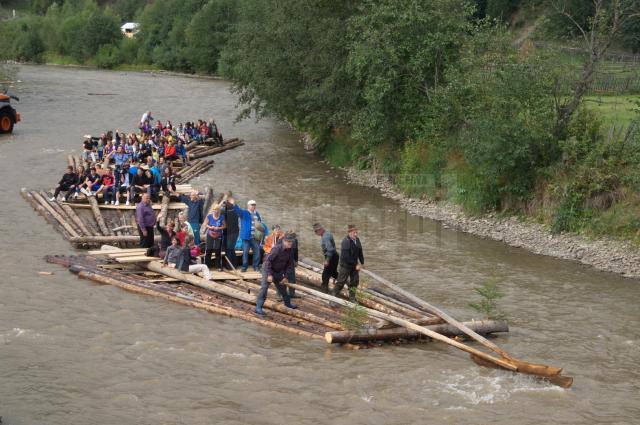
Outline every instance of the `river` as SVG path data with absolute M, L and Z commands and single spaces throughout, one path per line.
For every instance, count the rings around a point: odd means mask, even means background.
M 285 125 L 271 120 L 235 122 L 237 100 L 226 81 L 163 75 L 21 65 L 14 91 L 22 100 L 16 105 L 23 118 L 13 135 L 0 137 L 2 247 L 0 290 L 0 413 L 4 424 L 303 424 L 636 424 L 640 422 L 640 284 L 569 262 L 553 259 L 446 229 L 437 223 L 408 215 L 397 204 L 374 191 L 346 183 L 343 173 L 303 150 L 296 133 Z M 477 299 L 473 288 L 493 279 L 505 294 L 499 305 L 510 317 L 511 334 L 496 338 L 497 343 L 520 358 L 560 366 L 575 379 L 573 389 L 565 390 L 511 373 L 480 368 L 459 351 L 435 343 L 350 351 L 263 327 L 77 279 L 65 269 L 43 262 L 46 254 L 73 254 L 73 250 L 19 195 L 20 188 L 52 187 L 64 170 L 66 155 L 79 153 L 83 135 L 117 128 L 132 131 L 143 111 L 151 110 L 155 118 L 177 122 L 214 116 L 225 137 L 243 137 L 246 145 L 214 157 L 215 167 L 191 183 L 200 188 L 210 184 L 216 191 L 232 189 L 241 203 L 253 197 L 267 222 L 298 230 L 302 251 L 318 258 L 319 240 L 311 231 L 311 223 L 321 221 L 340 238 L 349 222 L 359 225 L 367 266 L 464 320 L 479 316 L 467 304 Z M 39 275 L 40 270 L 55 272 L 50 276 Z

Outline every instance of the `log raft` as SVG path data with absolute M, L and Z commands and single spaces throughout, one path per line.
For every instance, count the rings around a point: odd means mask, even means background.
M 561 369 L 516 359 L 485 338 L 489 333 L 508 332 L 507 323 L 489 321 L 459 322 L 440 310 L 385 279 L 366 270 L 362 272 L 386 288 L 386 292 L 362 282 L 357 305 L 349 302 L 345 293 L 339 298 L 315 290 L 320 284 L 319 264 L 305 259 L 301 260 L 297 269 L 298 284 L 287 284 L 299 290 L 303 298 L 297 301 L 298 309 L 288 308 L 276 299 L 274 287 L 270 289 L 264 307 L 268 312 L 267 318 L 254 314 L 256 297 L 260 287 L 260 274 L 213 272 L 212 280 L 163 266 L 157 257 L 149 257 L 145 248 L 123 249 L 137 245 L 140 233 L 135 221 L 135 207 L 123 205 L 102 205 L 96 196 L 81 197 L 79 202 L 61 203 L 50 201 L 47 193 L 22 189 L 21 195 L 48 222 L 76 247 L 87 248 L 109 243 L 118 246 L 110 250 L 91 251 L 84 255 L 68 257 L 48 256 L 47 261 L 65 266 L 82 278 L 103 284 L 111 284 L 132 292 L 154 296 L 211 312 L 249 321 L 273 328 L 347 347 L 372 347 L 395 341 L 427 342 L 433 340 L 442 342 L 471 354 L 472 359 L 478 364 L 533 375 L 565 388 L 572 385 L 572 378 L 561 375 Z M 214 161 L 198 159 L 242 145 L 243 140 L 233 139 L 224 142 L 224 146 L 189 145 L 191 163 L 187 164 L 177 161 L 173 164 L 177 171 L 177 194 L 187 194 L 193 189 L 187 182 L 210 169 Z M 175 202 L 175 193 L 153 206 L 162 211 L 161 222 L 174 218 L 185 205 Z M 459 341 L 461 336 L 473 339 L 494 352 L 490 354 Z M 214 202 L 214 192 L 206 189 L 206 207 L 212 207 L 221 201 Z M 68 157 L 66 161 L 76 169 L 82 162 L 79 157 Z

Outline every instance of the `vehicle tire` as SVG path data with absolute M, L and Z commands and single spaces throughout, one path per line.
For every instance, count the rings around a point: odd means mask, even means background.
M 6 110 L 0 110 L 0 133 L 11 133 L 13 129 L 14 124 L 14 120 L 13 116 L 9 111 L 5 109 Z

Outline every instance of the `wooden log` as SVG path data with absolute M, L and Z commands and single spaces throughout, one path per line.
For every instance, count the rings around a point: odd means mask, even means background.
M 114 247 L 108 245 L 104 245 L 103 249 L 97 250 L 91 250 L 86 253 L 93 256 L 110 256 L 127 253 L 142 253 L 146 252 L 147 248 L 142 248 L 122 249 Z
M 79 235 L 73 227 L 54 209 L 42 195 L 34 191 L 31 193 L 34 199 L 42 205 L 60 224 L 68 233 L 72 237 L 78 237 Z
M 80 229 L 83 236 L 91 236 L 92 234 L 85 224 L 70 206 L 62 203 L 61 207 L 75 224 Z
M 212 205 L 214 201 L 214 195 L 213 190 L 211 187 L 207 186 L 204 190 L 204 200 L 203 211 L 207 214 L 211 212 Z M 205 219 L 206 221 L 206 217 L 205 215 Z
M 364 289 L 362 289 L 364 296 L 361 300 L 362 304 L 368 307 L 391 314 L 396 314 L 415 319 L 431 319 L 433 316 L 427 313 L 418 313 L 405 308 L 401 306 L 382 299 L 375 294 Z M 306 283 L 317 287 L 321 287 L 321 274 L 306 268 L 304 268 L 305 264 L 299 263 L 296 269 L 296 277 Z
M 164 292 L 154 288 L 149 288 L 136 284 L 129 283 L 109 276 L 104 276 L 97 273 L 86 270 L 82 270 L 77 272 L 79 277 L 103 284 L 113 285 L 131 292 L 158 297 L 164 299 L 188 306 L 202 309 L 212 313 L 224 315 L 230 317 L 238 318 L 276 329 L 287 331 L 299 335 L 319 339 L 323 336 L 303 330 L 287 326 L 268 320 L 260 318 L 254 315 L 231 308 L 215 305 L 212 303 L 196 299 L 185 294 L 181 294 L 177 293 L 173 294 Z
M 339 331 L 327 332 L 324 339 L 329 343 L 354 343 L 374 341 L 384 341 L 400 339 L 415 339 L 420 337 L 421 333 L 404 328 L 394 328 L 390 329 L 366 329 L 358 332 L 348 331 Z M 481 321 L 464 322 L 466 326 L 481 334 L 487 334 L 501 332 L 508 332 L 508 323 L 504 321 L 485 320 Z M 448 324 L 440 324 L 436 325 L 426 326 L 426 328 L 443 335 L 451 337 L 464 335 L 464 333 L 456 327 Z
M 31 192 L 28 191 L 24 188 L 21 189 L 21 194 L 24 199 L 50 224 L 60 233 L 61 233 L 66 240 L 71 236 L 69 234 L 62 226 L 39 202 L 35 200 Z
M 505 359 L 520 372 L 540 376 L 556 376 L 563 372 L 561 368 L 540 364 L 536 364 L 516 359 L 493 343 L 464 325 L 443 311 L 398 286 L 384 278 L 364 268 L 362 272 L 413 302 L 441 318 L 450 324 L 459 328 L 468 336 L 500 355 Z
M 124 243 L 139 243 L 139 236 L 84 236 L 70 237 L 69 240 L 70 242 L 80 244 L 101 244 Z M 160 236 L 156 235 L 154 239 L 159 242 Z
M 110 231 L 106 225 L 101 213 L 95 196 L 88 196 L 87 199 L 90 205 L 95 219 L 98 225 L 100 230 L 104 236 L 113 236 L 113 232 Z
M 128 256 L 118 257 L 114 259 L 119 263 L 125 264 L 132 263 L 142 263 L 161 260 L 161 258 L 157 257 L 149 257 L 145 255 L 140 255 L 136 256 Z
M 236 140 L 238 141 L 228 143 L 221 147 L 212 147 L 208 148 L 196 153 L 190 154 L 190 158 L 191 160 L 217 154 L 244 144 L 243 140 Z
M 45 191 L 40 191 L 39 193 L 51 208 L 52 208 L 75 230 L 78 235 L 82 235 L 83 234 L 82 230 L 72 219 L 66 212 L 58 202 L 52 202 L 48 200 L 48 195 Z
M 366 307 L 360 306 L 369 316 L 385 320 L 400 326 L 410 329 L 439 341 L 443 342 L 498 366 L 511 371 L 517 371 L 517 367 L 502 359 L 494 357 L 486 353 L 442 335 L 427 328 L 398 317 L 386 314 Z M 309 293 L 319 298 L 351 308 L 356 307 L 353 303 L 298 284 L 285 283 L 286 285 L 294 288 L 299 291 Z
M 132 214 L 130 218 L 130 222 L 133 229 L 133 236 L 138 238 L 139 241 L 140 232 L 140 229 L 137 224 L 135 217 L 135 214 Z
M 255 304 L 257 296 L 217 284 L 192 274 L 185 273 L 170 267 L 164 266 L 158 261 L 146 263 L 147 268 L 152 271 L 163 274 L 169 277 L 179 279 L 195 286 L 228 296 L 251 304 Z M 297 309 L 290 309 L 281 304 L 267 299 L 264 305 L 265 308 L 322 325 L 328 326 L 327 321 L 319 317 L 309 313 L 303 312 Z
M 111 205 L 101 205 L 97 204 L 99 209 L 108 210 L 117 210 L 125 212 L 127 211 L 132 212 L 135 210 L 136 206 L 135 205 L 117 205 L 119 206 Z M 168 209 L 171 210 L 181 210 L 186 208 L 186 204 L 179 202 L 170 202 Z M 73 203 L 68 203 L 72 208 L 77 209 L 90 209 L 92 208 L 91 204 Z M 150 206 L 155 210 L 160 210 L 162 205 L 157 203 Z
M 177 183 L 184 183 L 188 181 L 194 177 L 203 173 L 213 166 L 213 161 L 199 161 L 199 162 L 188 168 L 188 170 L 181 170 L 176 180 Z
M 98 228 L 92 213 L 90 214 L 82 214 L 82 217 L 79 213 L 78 215 L 85 225 L 91 232 L 92 237 L 93 236 L 100 236 L 102 235 L 99 229 Z
M 170 195 L 165 194 L 162 199 L 161 207 L 160 212 L 160 225 L 162 228 L 166 228 L 168 216 L 168 209 L 170 202 Z

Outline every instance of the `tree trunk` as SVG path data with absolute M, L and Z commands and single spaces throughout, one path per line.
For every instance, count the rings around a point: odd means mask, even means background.
M 193 274 L 185 273 L 170 267 L 164 266 L 159 261 L 147 262 L 147 268 L 152 271 L 174 278 L 178 279 L 198 287 L 218 293 L 252 304 L 256 303 L 257 296 L 242 291 L 211 282 Z M 291 309 L 286 307 L 282 304 L 266 299 L 264 307 L 284 314 L 302 319 L 328 327 L 335 328 L 335 324 L 310 313 L 306 313 L 296 309 Z
M 100 230 L 104 236 L 113 236 L 113 234 L 110 230 L 106 225 L 99 208 L 98 203 L 95 196 L 87 196 L 87 199 L 91 207 L 93 214 L 98 225 Z
M 419 332 L 410 330 L 405 328 L 394 328 L 390 329 L 366 329 L 358 332 L 346 331 L 326 332 L 325 339 L 328 343 L 351 343 L 375 341 L 383 341 L 401 339 L 415 339 L 422 336 Z M 484 321 L 463 322 L 465 325 L 476 332 L 482 334 L 487 334 L 499 332 L 508 332 L 508 324 L 504 321 L 498 321 L 486 320 Z M 465 334 L 454 326 L 447 324 L 440 324 L 438 325 L 425 326 L 426 328 L 443 335 L 448 336 L 461 336 Z

